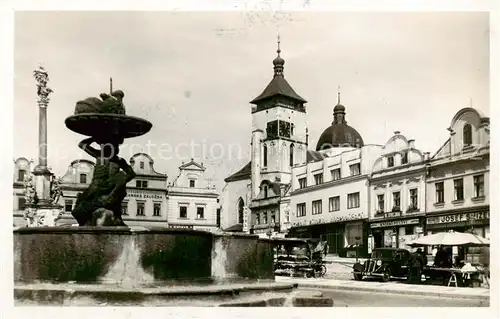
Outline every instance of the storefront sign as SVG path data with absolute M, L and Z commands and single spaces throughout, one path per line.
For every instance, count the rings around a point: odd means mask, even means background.
M 163 199 L 164 197 L 164 196 L 156 194 L 140 193 L 132 193 L 128 191 L 126 197 L 128 198 L 147 199 Z
M 459 222 L 465 222 L 475 220 L 484 220 L 489 219 L 489 212 L 474 212 L 472 213 L 465 213 L 449 215 L 430 217 L 427 218 L 427 224 L 439 224 Z
M 171 224 L 167 226 L 169 227 L 167 228 L 183 229 L 193 229 L 193 225 L 179 225 Z
M 373 223 L 371 224 L 371 228 L 381 228 L 385 227 L 402 226 L 406 225 L 417 224 L 419 223 L 419 219 L 407 219 L 405 220 L 398 220 L 388 221 Z
M 385 214 L 385 218 L 401 217 L 401 212 L 388 212 L 386 213 Z
M 261 229 L 254 229 L 254 234 L 266 234 L 271 231 L 271 232 L 273 231 L 269 228 L 265 228 Z
M 247 207 L 245 206 L 243 209 L 243 227 L 242 231 L 245 232 L 249 232 L 249 223 L 251 210 Z

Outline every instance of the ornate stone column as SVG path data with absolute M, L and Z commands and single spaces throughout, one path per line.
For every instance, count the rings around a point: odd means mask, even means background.
M 33 171 L 34 180 L 28 180 L 26 184 L 26 192 L 27 206 L 25 212 L 25 218 L 28 222 L 28 227 L 47 226 L 55 226 L 55 222 L 62 214 L 61 206 L 57 203 L 60 193 L 58 189 L 54 193 L 52 188 L 57 188 L 57 182 L 48 168 L 47 163 L 47 107 L 50 100 L 49 96 L 53 91 L 47 86 L 48 80 L 48 74 L 44 68 L 40 66 L 38 69 L 33 72 L 37 85 L 37 101 L 39 108 L 39 127 L 38 164 Z

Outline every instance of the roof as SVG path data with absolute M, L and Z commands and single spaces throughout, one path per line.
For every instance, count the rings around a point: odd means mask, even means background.
M 225 182 L 229 182 L 241 180 L 250 179 L 251 175 L 251 161 L 250 161 L 241 169 L 235 173 L 224 179 Z
M 285 96 L 303 103 L 307 103 L 307 101 L 297 94 L 286 80 L 283 75 L 275 75 L 271 81 L 260 95 L 254 99 L 249 103 L 256 104 L 261 101 L 278 95 Z
M 223 180 L 226 182 L 230 182 L 248 179 L 252 178 L 251 177 L 251 161 L 238 171 Z M 320 152 L 319 151 L 307 150 L 307 162 L 313 162 L 320 161 L 327 157 L 328 157 L 328 155 Z
M 190 161 L 191 162 L 184 163 L 178 168 L 181 169 L 185 169 L 192 165 L 196 167 L 201 170 L 205 171 L 207 169 L 203 166 L 202 162 L 201 164 L 194 161 L 193 157 Z
M 317 144 L 316 151 L 329 149 L 335 147 L 356 147 L 356 145 L 360 146 L 360 147 L 364 145 L 363 139 L 357 130 L 346 124 L 342 123 L 335 123 L 323 131 L 320 137 Z

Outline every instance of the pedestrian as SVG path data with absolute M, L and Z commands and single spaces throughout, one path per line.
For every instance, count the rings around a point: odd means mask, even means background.
M 411 254 L 410 261 L 410 269 L 408 281 L 411 284 L 420 284 L 421 282 L 421 272 L 423 265 L 423 261 L 420 253 L 418 251 L 416 252 Z

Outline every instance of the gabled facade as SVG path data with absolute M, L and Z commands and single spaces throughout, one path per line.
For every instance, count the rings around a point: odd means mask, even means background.
M 23 218 L 24 211 L 26 203 L 25 194 L 25 182 L 31 177 L 33 177 L 32 171 L 34 167 L 33 161 L 23 157 L 14 160 L 13 181 L 13 225 L 17 227 L 20 226 L 25 226 L 26 222 Z
M 187 163 L 183 163 L 179 168 L 179 176 L 167 187 L 168 193 L 167 197 L 168 205 L 168 219 L 169 227 L 178 228 L 187 228 L 212 231 L 219 228 L 220 220 L 219 213 L 219 195 L 216 191 L 215 186 L 209 184 L 204 177 L 206 169 L 203 165 L 192 160 Z
M 476 110 L 472 108 L 464 108 L 455 114 L 448 129 L 450 137 L 431 159 L 429 165 L 427 173 L 427 209 L 426 226 L 428 234 L 448 230 L 465 231 L 472 231 L 484 237 L 489 238 L 490 230 L 489 179 L 490 147 L 490 133 L 489 118 L 483 116 Z
M 370 221 L 369 246 L 369 252 L 374 248 L 387 247 L 410 248 L 405 244 L 415 239 L 424 232 L 426 199 L 425 186 L 425 176 L 428 154 L 416 149 L 414 140 L 409 140 L 397 130 L 382 149 L 381 156 L 375 161 L 370 178 L 370 206 L 369 215 Z

